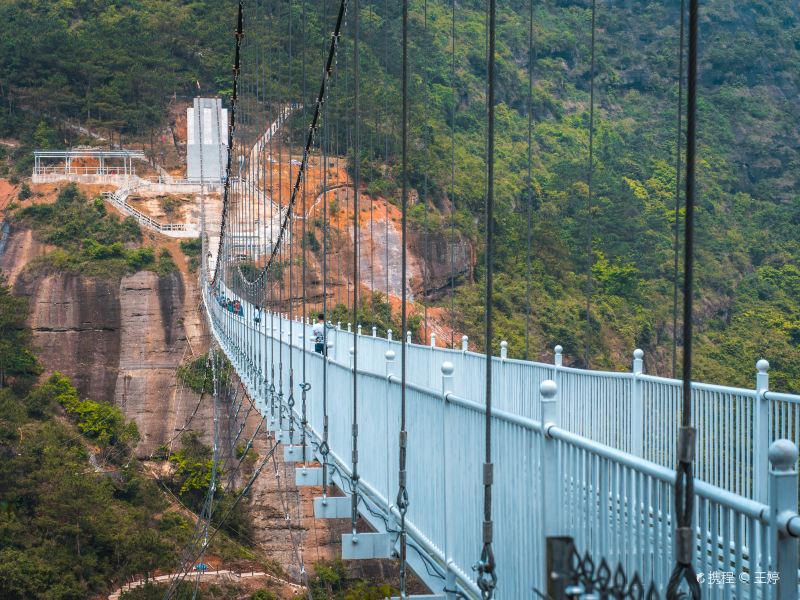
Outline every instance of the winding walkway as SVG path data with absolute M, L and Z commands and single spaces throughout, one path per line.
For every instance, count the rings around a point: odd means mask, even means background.
M 218 579 L 225 579 L 231 581 L 240 581 L 244 579 L 249 579 L 264 578 L 289 587 L 298 592 L 306 588 L 275 576 L 269 573 L 263 572 L 239 572 L 222 569 L 212 571 L 194 572 L 187 577 L 187 581 L 199 575 L 201 580 Z M 158 583 L 165 583 L 176 577 L 183 575 L 183 572 L 158 576 L 148 579 L 141 579 L 124 585 L 120 588 L 109 595 L 107 600 L 119 600 L 123 593 L 142 586 L 149 582 Z

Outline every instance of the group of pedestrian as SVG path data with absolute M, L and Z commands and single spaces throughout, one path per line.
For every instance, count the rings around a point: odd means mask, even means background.
M 220 293 L 217 297 L 217 300 L 220 305 L 221 306 L 236 316 L 244 316 L 244 310 L 241 302 L 237 299 L 234 300 L 226 297 L 224 294 Z

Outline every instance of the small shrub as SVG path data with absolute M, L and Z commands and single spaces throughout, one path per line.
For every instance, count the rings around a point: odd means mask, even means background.
M 162 276 L 168 275 L 178 270 L 170 252 L 165 248 L 160 251 L 159 260 L 156 269 L 157 273 Z
M 23 201 L 29 199 L 33 195 L 30 187 L 27 183 L 23 183 L 18 194 L 18 200 Z

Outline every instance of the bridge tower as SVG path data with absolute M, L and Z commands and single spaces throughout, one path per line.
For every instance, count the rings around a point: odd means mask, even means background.
M 194 99 L 193 107 L 187 109 L 187 180 L 192 181 L 201 181 L 201 155 L 202 157 L 202 178 L 209 183 L 214 183 L 222 181 L 226 169 L 228 153 L 228 142 L 227 138 L 228 122 L 228 110 L 222 107 L 221 98 L 198 98 Z

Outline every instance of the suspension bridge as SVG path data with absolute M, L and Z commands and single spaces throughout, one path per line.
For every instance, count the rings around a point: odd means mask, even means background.
M 642 350 L 632 351 L 629 372 L 609 372 L 564 366 L 562 347 L 555 346 L 553 364 L 508 358 L 506 342 L 500 342 L 500 356 L 471 351 L 467 337 L 442 348 L 433 334 L 423 343 L 412 343 L 409 321 L 409 281 L 407 248 L 409 112 L 408 0 L 401 2 L 401 256 L 399 272 L 390 274 L 387 257 L 385 293 L 399 288 L 400 331 L 382 331 L 361 319 L 361 304 L 375 292 L 374 246 L 363 252 L 361 227 L 375 228 L 373 203 L 362 199 L 360 114 L 359 0 L 342 0 L 325 5 L 321 19 L 332 32 L 318 48 L 306 38 L 306 2 L 270 9 L 258 1 L 239 2 L 236 16 L 235 61 L 228 123 L 212 123 L 229 137 L 221 217 L 203 214 L 201 283 L 204 310 L 216 344 L 232 365 L 261 419 L 257 432 L 273 440 L 267 462 L 277 453 L 295 468 L 293 484 L 318 488 L 313 518 L 348 520 L 352 528 L 340 541 L 344 560 L 393 559 L 400 564 L 400 597 L 437 598 L 740 598 L 788 600 L 799 597 L 797 440 L 800 435 L 800 396 L 770 390 L 768 361 L 753 364 L 753 386 L 745 389 L 692 381 L 692 318 L 683 318 L 683 380 L 648 375 Z M 697 43 L 698 2 L 688 1 L 686 200 L 684 242 L 683 315 L 692 316 Z M 485 224 L 494 222 L 494 104 L 496 3 L 490 0 L 487 4 L 487 112 Z M 283 19 L 289 20 L 289 55 L 303 53 L 303 70 L 279 82 L 261 26 Z M 493 227 L 486 226 L 485 340 L 493 341 Z M 209 496 L 187 565 L 207 548 L 216 474 L 212 474 Z M 350 155 L 346 218 L 331 206 L 333 191 L 342 187 L 340 159 Z M 343 298 L 351 316 L 348 323 L 312 322 L 312 315 L 329 313 L 331 298 Z M 430 589 L 430 596 L 408 596 L 407 585 L 411 570 Z M 352 36 L 352 57 L 339 56 L 344 33 Z M 196 132 L 210 124 L 196 112 Z M 388 256 L 389 203 L 384 220 Z M 304 577 L 301 541 L 295 547 Z M 246 494 L 262 463 L 236 500 Z M 342 257 L 352 262 L 342 276 Z M 346 111 L 334 98 L 347 97 Z

